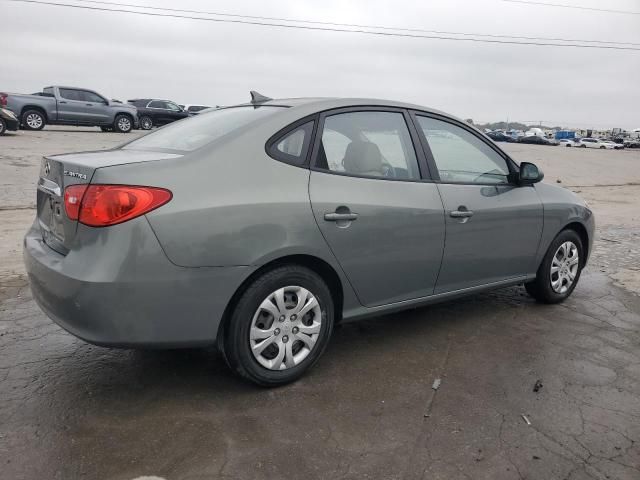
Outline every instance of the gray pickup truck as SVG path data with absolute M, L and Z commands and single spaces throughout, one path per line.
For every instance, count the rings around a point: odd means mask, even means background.
M 5 107 L 12 111 L 19 117 L 22 128 L 30 130 L 41 130 L 46 124 L 101 127 L 103 131 L 112 131 L 127 133 L 137 126 L 137 110 L 135 106 L 108 99 L 97 93 L 90 90 L 71 87 L 52 86 L 43 88 L 43 92 L 31 95 L 11 94 L 0 94 L 0 107 Z

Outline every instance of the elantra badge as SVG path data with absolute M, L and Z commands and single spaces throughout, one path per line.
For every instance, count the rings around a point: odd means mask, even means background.
M 66 170 L 64 170 L 64 175 L 67 176 L 84 180 L 86 180 L 88 175 L 77 172 L 74 172 Z

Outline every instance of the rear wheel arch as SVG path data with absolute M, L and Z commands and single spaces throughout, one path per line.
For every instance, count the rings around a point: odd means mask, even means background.
M 34 111 L 34 110 L 42 114 L 44 119 L 48 123 L 49 121 L 47 113 L 44 108 L 41 107 L 36 105 L 27 105 L 22 108 L 22 109 L 20 113 L 20 123 L 22 123 L 22 120 L 25 113 L 29 111 Z
M 217 331 L 216 342 L 220 350 L 223 351 L 224 338 L 227 325 L 231 318 L 235 307 L 240 298 L 247 288 L 258 278 L 264 274 L 276 268 L 289 265 L 293 265 L 305 267 L 319 275 L 327 285 L 333 298 L 334 306 L 334 316 L 336 324 L 341 320 L 342 314 L 344 294 L 342 282 L 338 274 L 330 264 L 316 256 L 300 254 L 295 254 L 282 257 L 271 261 L 263 265 L 246 278 L 238 288 L 227 305 L 225 309 Z

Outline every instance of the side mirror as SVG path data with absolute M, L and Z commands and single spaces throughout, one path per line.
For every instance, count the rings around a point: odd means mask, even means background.
M 522 185 L 530 185 L 539 182 L 544 178 L 544 174 L 535 164 L 527 162 L 523 162 L 520 164 L 519 175 L 519 183 Z

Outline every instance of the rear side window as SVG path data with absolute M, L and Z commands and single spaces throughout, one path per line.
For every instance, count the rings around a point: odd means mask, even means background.
M 313 120 L 302 125 L 295 127 L 269 143 L 268 151 L 269 155 L 274 158 L 281 161 L 297 165 L 301 165 L 305 163 L 311 139 L 313 128 Z
M 321 144 L 316 162 L 317 168 L 354 176 L 379 177 L 404 180 L 420 178 L 417 160 L 410 134 L 402 113 L 383 111 L 364 111 L 334 114 L 326 117 L 321 139 Z
M 60 97 L 61 97 L 65 99 L 79 101 L 84 101 L 84 99 L 82 95 L 82 92 L 77 90 L 71 89 L 67 89 L 61 88 L 60 90 L 59 88 Z
M 202 113 L 180 122 L 176 122 L 137 139 L 123 147 L 124 149 L 139 150 L 165 150 L 182 152 L 195 150 L 245 126 L 280 111 L 284 107 L 268 106 L 253 107 L 253 106 L 220 109 Z

